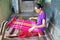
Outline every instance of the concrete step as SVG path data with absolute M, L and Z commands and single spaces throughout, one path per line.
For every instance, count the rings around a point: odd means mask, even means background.
M 36 37 L 32 37 L 24 38 L 4 38 L 4 40 L 46 40 L 46 39 L 41 37 L 40 39 L 38 36 L 34 36 Z

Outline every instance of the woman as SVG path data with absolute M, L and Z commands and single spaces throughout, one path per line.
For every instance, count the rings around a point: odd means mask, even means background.
M 44 32 L 46 25 L 46 13 L 42 10 L 43 6 L 41 4 L 37 3 L 36 2 L 35 10 L 38 14 L 38 16 L 37 17 L 33 17 L 29 18 L 30 20 L 33 19 L 37 19 L 37 24 L 33 26 L 33 27 L 29 29 L 29 32 L 31 32 L 36 28 L 37 28 L 43 32 Z

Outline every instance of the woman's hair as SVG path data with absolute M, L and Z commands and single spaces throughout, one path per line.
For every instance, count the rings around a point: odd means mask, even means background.
M 35 7 L 37 7 L 39 10 L 39 8 L 43 8 L 43 6 L 41 4 L 37 3 L 36 2 Z

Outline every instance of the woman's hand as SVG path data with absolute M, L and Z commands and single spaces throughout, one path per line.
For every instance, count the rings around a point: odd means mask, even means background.
M 34 18 L 34 17 L 30 17 L 29 20 L 35 19 Z
M 38 18 L 36 17 L 30 17 L 29 20 L 33 20 L 32 19 L 36 20 Z
M 36 28 L 34 27 L 33 27 L 28 30 L 30 32 L 31 32 Z

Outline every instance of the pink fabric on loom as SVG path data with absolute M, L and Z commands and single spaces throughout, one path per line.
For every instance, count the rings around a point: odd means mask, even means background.
M 8 26 L 12 28 L 24 30 L 27 30 L 33 26 L 31 25 L 35 25 L 37 23 L 34 21 L 26 20 L 20 19 L 16 19 L 16 16 L 15 16 L 8 22 Z M 19 24 L 20 23 L 16 24 L 16 23 L 14 25 L 14 22 L 21 22 L 24 24 Z M 40 31 L 38 29 L 34 29 L 35 33 L 36 32 Z M 28 26 L 24 25 L 25 24 L 23 23 L 27 23 Z M 28 25 L 29 23 L 30 25 L 31 26 Z
M 8 27 L 12 27 L 14 21 L 16 21 L 16 16 L 14 16 L 7 24 Z

